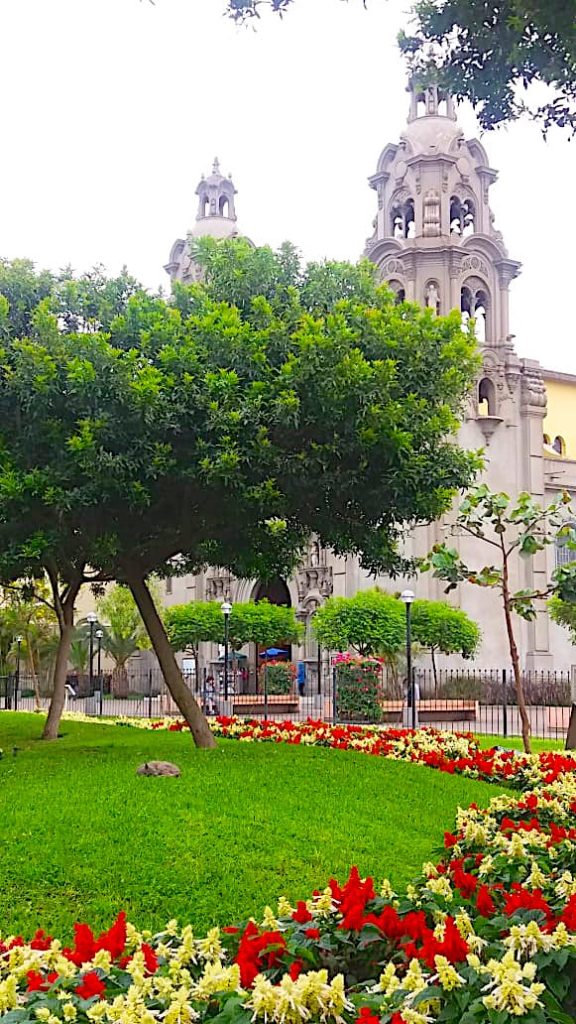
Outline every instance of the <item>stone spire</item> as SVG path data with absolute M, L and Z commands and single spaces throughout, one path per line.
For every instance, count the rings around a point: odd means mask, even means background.
M 238 233 L 236 225 L 235 197 L 237 193 L 230 174 L 227 178 L 221 173 L 219 161 L 215 156 L 211 174 L 207 177 L 203 174 L 195 191 L 198 198 L 196 222 L 187 239 L 177 239 L 172 248 L 168 262 L 164 268 L 169 275 L 172 281 L 178 280 L 188 284 L 198 278 L 197 269 L 190 255 L 189 239 L 209 236 L 220 239 L 236 237 Z
M 446 314 L 454 308 L 461 309 L 464 317 L 474 317 L 478 341 L 489 348 L 506 345 L 508 336 L 508 287 L 521 265 L 509 258 L 500 233 L 495 230 L 489 203 L 489 190 L 498 175 L 489 166 L 485 150 L 478 140 L 466 141 L 457 120 L 452 98 L 435 85 L 422 89 L 411 83 L 408 122 L 398 144 L 388 144 L 381 153 L 376 172 L 369 180 L 378 197 L 378 213 L 373 223 L 374 233 L 367 243 L 366 254 L 378 265 L 382 279 L 388 281 L 399 296 L 432 307 L 437 313 Z

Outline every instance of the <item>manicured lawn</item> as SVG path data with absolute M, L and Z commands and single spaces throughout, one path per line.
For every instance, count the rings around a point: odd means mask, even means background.
M 0 746 L 6 751 L 0 766 L 0 933 L 22 931 L 28 936 L 38 925 L 70 937 L 73 921 L 84 919 L 102 928 L 124 907 L 139 926 L 158 929 L 173 916 L 202 930 L 214 923 L 227 924 L 260 911 L 282 894 L 296 901 L 333 876 L 344 878 L 352 864 L 380 879 L 387 875 L 401 888 L 441 844 L 443 831 L 451 827 L 457 805 L 486 804 L 498 788 L 424 768 L 348 752 L 222 740 L 216 752 L 196 751 L 188 736 L 68 722 L 62 724 L 63 739 L 47 745 L 38 739 L 42 722 L 32 715 L 0 713 Z M 181 779 L 136 777 L 137 764 L 150 759 L 174 760 L 183 769 Z
M 476 738 L 482 748 L 490 748 L 494 746 L 498 746 L 523 751 L 523 745 L 521 737 L 504 737 L 495 735 L 489 736 L 477 734 Z M 564 749 L 565 745 L 564 741 L 551 739 L 542 740 L 544 739 L 531 738 L 532 753 L 538 753 L 542 751 L 551 750 L 559 751 Z

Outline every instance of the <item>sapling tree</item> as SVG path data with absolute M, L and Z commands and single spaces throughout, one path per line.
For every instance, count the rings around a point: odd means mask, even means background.
M 446 655 L 458 654 L 467 659 L 473 657 L 477 651 L 481 640 L 481 632 L 477 624 L 462 610 L 442 601 L 419 599 L 412 604 L 412 637 L 424 649 L 430 651 L 435 689 L 437 685 L 437 677 L 436 654 L 439 652 Z
M 316 612 L 313 619 L 314 634 L 323 648 L 344 653 L 351 648 L 361 655 L 380 655 L 391 656 L 397 653 L 405 641 L 405 616 L 404 607 L 398 599 L 375 588 L 359 592 L 351 598 L 331 597 Z
M 514 614 L 526 620 L 533 620 L 538 613 L 538 603 L 554 595 L 568 602 L 576 601 L 576 562 L 558 567 L 544 586 L 536 589 L 525 588 L 514 590 L 512 579 L 515 559 L 526 560 L 539 556 L 547 546 L 570 535 L 572 528 L 570 509 L 570 496 L 565 492 L 547 506 L 541 506 L 525 491 L 514 500 L 504 493 L 491 492 L 485 483 L 469 491 L 458 510 L 454 532 L 470 536 L 490 549 L 494 561 L 479 568 L 469 567 L 460 556 L 459 552 L 445 543 L 436 545 L 421 566 L 423 570 L 431 570 L 436 577 L 447 581 L 447 593 L 465 582 L 484 588 L 492 589 L 500 596 L 513 673 L 525 751 L 530 752 L 530 721 L 527 713 L 519 655 L 514 626 Z

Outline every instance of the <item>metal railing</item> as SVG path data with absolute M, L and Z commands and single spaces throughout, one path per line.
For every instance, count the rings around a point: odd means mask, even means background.
M 294 683 L 287 694 L 271 692 L 264 672 L 256 683 L 238 677 L 229 679 L 228 701 L 225 697 L 223 682 L 203 672 L 198 681 L 192 674 L 183 678 L 207 715 L 224 714 L 250 718 L 301 721 L 309 718 L 335 723 L 362 723 L 409 727 L 414 719 L 418 726 L 504 737 L 521 735 L 521 722 L 512 672 L 507 668 L 487 670 L 426 670 L 416 667 L 413 678 L 415 705 L 412 711 L 406 679 L 393 677 L 383 669 L 364 691 L 338 665 L 319 679 L 309 679 L 303 687 Z M 167 691 L 159 670 L 149 670 L 130 677 L 128 692 L 117 692 L 110 677 L 93 679 L 92 692 L 78 691 L 69 682 L 65 707 L 91 716 L 138 717 L 155 718 L 180 715 L 178 709 Z M 572 707 L 576 700 L 576 677 L 572 680 L 569 672 L 524 672 L 522 678 L 525 699 L 532 735 L 544 739 L 565 740 Z M 0 710 L 47 710 L 50 693 L 38 694 L 29 675 L 0 677 Z

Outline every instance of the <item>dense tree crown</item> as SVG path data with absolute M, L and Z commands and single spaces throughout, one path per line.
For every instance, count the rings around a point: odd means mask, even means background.
M 265 647 L 282 642 L 287 643 L 297 642 L 302 638 L 303 627 L 297 622 L 293 608 L 271 604 L 265 600 L 257 602 L 234 603 L 229 619 L 230 648 L 235 649 L 252 642 Z M 176 651 L 196 653 L 201 642 L 223 643 L 225 634 L 224 617 L 219 604 L 213 601 L 194 601 L 186 604 L 171 606 L 163 613 L 170 642 Z
M 458 98 L 470 100 L 476 108 L 482 128 L 490 128 L 526 113 L 537 120 L 545 129 L 554 124 L 576 131 L 576 0 L 424 0 L 416 0 L 412 10 L 414 26 L 410 33 L 400 33 L 400 46 L 408 57 L 412 71 L 425 81 L 429 77 L 443 85 Z M 296 0 L 228 0 L 227 12 L 235 21 L 252 22 L 264 11 L 272 11 L 282 16 Z M 527 93 L 528 87 L 536 83 L 552 87 L 549 95 Z
M 393 294 L 376 284 L 372 264 L 301 264 L 290 245 L 276 252 L 240 241 L 203 240 L 196 245 L 195 257 L 203 270 L 203 283 L 176 289 L 173 303 L 144 293 L 124 274 L 110 283 L 97 274 L 80 282 L 63 282 L 32 311 L 26 337 L 7 329 L 0 355 L 0 581 L 44 572 L 64 585 L 60 627 L 70 635 L 72 602 L 82 579 L 117 580 L 130 586 L 163 667 L 177 689 L 181 682 L 163 627 L 145 583 L 150 573 L 171 574 L 176 555 L 182 572 L 209 564 L 226 567 L 239 576 L 270 576 L 290 571 L 311 532 L 337 553 L 357 553 L 367 569 L 393 571 L 402 564 L 394 546 L 406 524 L 433 521 L 448 508 L 453 492 L 473 479 L 478 459 L 458 447 L 454 439 L 462 404 L 479 368 L 474 339 L 462 331 L 458 313 L 442 319 L 413 304 L 396 305 Z M 0 327 L 11 320 L 10 296 L 0 311 Z

